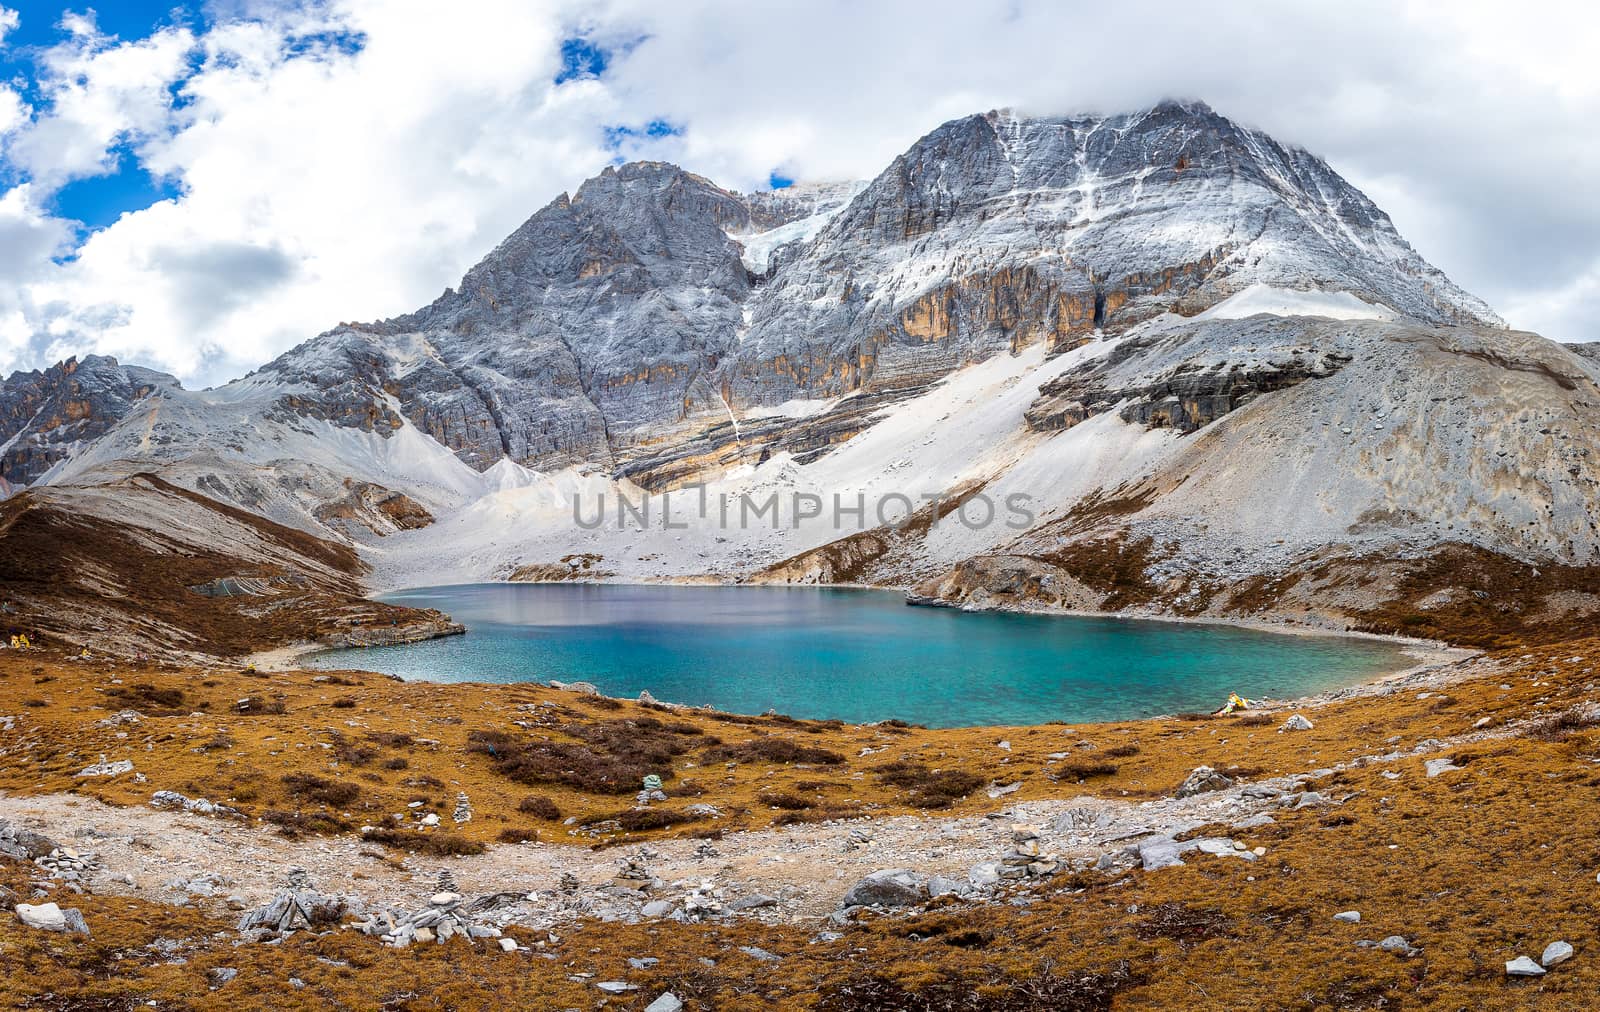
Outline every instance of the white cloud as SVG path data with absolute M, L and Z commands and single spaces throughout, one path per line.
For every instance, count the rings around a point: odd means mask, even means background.
M 825 179 L 869 175 L 942 120 L 1001 105 L 1045 113 L 1132 108 L 1171 95 L 1204 97 L 1221 111 L 1321 153 L 1382 203 L 1420 250 L 1519 324 L 1577 340 L 1595 300 L 1593 251 L 1600 246 L 1600 205 L 1586 197 L 1600 169 L 1600 79 L 1588 69 L 1600 40 L 1589 8 L 1573 4 L 1535 16 L 1498 5 L 1295 4 L 1161 5 L 1132 22 L 1115 9 L 1020 0 L 999 11 L 984 4 L 826 0 L 791 6 L 722 2 L 461 0 L 445 18 L 410 0 L 333 0 L 325 4 L 242 4 L 247 15 L 198 28 L 168 27 L 128 41 L 107 38 L 85 18 L 67 22 L 63 42 L 43 54 L 34 110 L 0 86 L 0 131 L 8 162 L 30 180 L 0 203 L 0 371 L 93 350 L 174 370 L 190 382 L 227 379 L 339 321 L 404 313 L 430 300 L 529 214 L 606 164 L 603 126 L 666 120 L 685 129 L 680 137 L 629 140 L 627 153 L 673 159 L 730 187 L 758 187 L 770 172 Z M 122 152 L 181 192 L 90 235 L 70 259 L 54 263 L 72 229 L 40 210 L 66 179 L 109 171 Z M 554 86 L 561 38 L 579 29 L 615 52 L 604 76 Z
M 17 28 L 20 22 L 20 16 L 17 11 L 0 6 L 0 45 L 4 44 L 5 38 L 11 31 Z

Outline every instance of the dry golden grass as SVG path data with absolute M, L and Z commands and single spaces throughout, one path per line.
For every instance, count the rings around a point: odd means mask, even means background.
M 192 911 L 109 897 L 74 897 L 96 932 L 91 941 L 26 931 L 0 917 L 0 1003 L 13 1008 L 125 1008 L 152 999 L 162 1007 L 361 1008 L 597 1008 L 601 994 L 569 974 L 631 980 L 642 988 L 609 1007 L 640 1008 L 668 987 L 696 1009 L 1462 1008 L 1591 1007 L 1600 986 L 1600 930 L 1594 914 L 1600 858 L 1592 814 L 1600 803 L 1600 726 L 1547 720 L 1593 697 L 1600 638 L 1512 652 L 1497 671 L 1450 685 L 1448 706 L 1411 690 L 1311 709 L 1315 730 L 1289 734 L 1247 718 L 929 731 L 664 712 L 628 702 L 613 706 L 531 686 L 424 686 L 347 673 L 357 686 L 328 684 L 303 671 L 259 677 L 218 670 L 143 670 L 8 656 L 0 665 L 0 713 L 23 715 L 0 760 L 0 787 L 27 792 L 90 790 L 70 775 L 99 754 L 133 758 L 149 784 L 107 783 L 92 790 L 113 803 L 138 804 L 163 787 L 251 808 L 315 808 L 316 779 L 357 784 L 350 820 L 424 794 L 445 811 L 456 790 L 467 790 L 479 812 L 463 835 L 487 843 L 508 827 L 538 829 L 545 840 L 566 840 L 568 830 L 522 799 L 535 795 L 582 820 L 617 812 L 620 797 L 559 784 L 517 785 L 467 746 L 472 731 L 489 730 L 602 749 L 611 722 L 648 719 L 699 726 L 693 747 L 669 757 L 674 809 L 694 797 L 736 813 L 731 825 L 760 826 L 796 813 L 763 800 L 787 796 L 877 813 L 906 811 L 911 794 L 931 782 L 916 766 L 1025 785 L 1011 800 L 1084 794 L 1137 798 L 1168 793 L 1199 763 L 1270 777 L 1469 732 L 1478 719 L 1540 721 L 1529 732 L 1447 749 L 1463 771 L 1427 780 L 1420 757 L 1344 770 L 1316 784 L 1343 806 L 1276 813 L 1278 823 L 1247 834 L 1268 852 L 1258 863 L 1202 858 L 1157 873 L 1081 873 L 1048 880 L 1028 907 L 947 905 L 912 918 L 869 918 L 836 942 L 812 944 L 814 928 L 757 925 L 592 925 L 564 932 L 553 961 L 459 944 L 394 951 L 352 934 L 292 938 L 281 946 L 233 946 L 229 926 Z M 125 704 L 105 692 L 116 680 L 184 692 L 184 715 L 151 718 L 120 731 L 95 724 Z M 1577 946 L 1574 960 L 1539 981 L 1506 981 L 1501 964 L 1560 937 Z M 706 759 L 766 738 L 841 755 L 843 762 L 806 766 L 768 758 Z M 1055 751 L 1087 764 L 1115 755 L 1116 773 L 1085 780 L 1053 776 Z M 1423 951 L 1409 960 L 1352 944 L 1402 933 Z M 158 936 L 194 940 L 181 966 L 147 948 Z M 283 702 L 284 713 L 234 714 L 234 701 L 246 695 Z M 998 807 L 979 790 L 949 810 L 968 814 Z M 240 979 L 208 992 L 207 969 L 236 966 Z M 736 950 L 754 943 L 785 958 L 761 964 Z M 627 956 L 659 956 L 651 971 L 629 971 Z M 1361 909 L 1361 925 L 1332 922 L 1335 911 Z M 7 885 L 22 888 L 21 868 L 0 865 Z M 694 824 L 640 832 L 641 836 L 691 832 Z M 403 772 L 383 769 L 393 755 L 409 760 Z M 886 777 L 873 772 L 891 763 L 911 764 Z M 232 746 L 200 747 L 219 735 Z M 863 745 L 889 749 L 858 758 Z

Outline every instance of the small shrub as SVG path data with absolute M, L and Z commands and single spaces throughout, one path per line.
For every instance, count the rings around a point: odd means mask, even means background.
M 1140 749 L 1137 745 L 1131 744 L 1126 744 L 1105 750 L 1103 754 L 1109 758 L 1127 758 L 1140 754 Z
M 628 810 L 598 821 L 615 820 L 624 830 L 635 832 L 668 828 L 676 825 L 698 821 L 704 817 L 679 810 L 660 808 L 639 808 Z
M 149 683 L 137 683 L 130 686 L 114 686 L 106 690 L 106 695 L 120 699 L 129 704 L 134 708 L 144 707 L 171 710 L 182 706 L 185 698 L 184 691 L 176 688 L 159 688 Z
M 354 828 L 351 822 L 325 812 L 315 812 L 307 813 L 276 810 L 266 810 L 261 817 L 263 821 L 277 826 L 281 835 L 291 838 L 296 838 L 307 833 L 323 834 L 330 835 L 349 831 Z
M 294 797 L 338 808 L 347 807 L 357 799 L 361 790 L 354 784 L 332 781 L 308 773 L 292 773 L 280 777 L 281 781 Z
M 409 763 L 405 757 L 396 757 L 388 760 L 383 764 L 384 769 L 396 771 L 408 769 Z
M 509 844 L 517 844 L 538 841 L 538 830 L 521 828 L 506 828 L 499 833 L 497 838 L 499 842 Z
M 561 819 L 562 815 L 557 805 L 547 797 L 536 795 L 530 795 L 522 799 L 516 808 L 521 813 L 545 820 L 556 821 Z
M 367 740 L 382 747 L 393 748 L 411 748 L 414 744 L 414 739 L 409 735 L 401 733 L 377 731 L 367 734 Z
M 1120 767 L 1112 763 L 1096 762 L 1083 762 L 1081 763 L 1065 763 L 1057 768 L 1063 777 L 1079 780 L 1084 780 L 1115 775 Z
M 483 843 L 448 833 L 424 833 L 381 827 L 365 833 L 364 838 L 393 849 L 402 849 L 432 856 L 469 856 L 483 853 L 487 848 Z
M 331 707 L 337 709 L 353 709 L 357 705 L 354 699 L 346 697 L 334 700 L 331 704 Z
M 789 739 L 776 737 L 763 737 L 735 745 L 725 745 L 712 748 L 705 753 L 705 758 L 709 761 L 768 762 L 789 764 L 796 763 L 819 765 L 839 765 L 845 763 L 845 757 L 839 753 L 820 748 L 800 745 Z
M 947 809 L 983 785 L 984 779 L 965 770 L 954 769 L 932 770 L 924 764 L 905 761 L 896 761 L 877 768 L 873 771 L 882 784 L 908 789 L 908 801 L 916 807 L 932 809 Z
M 285 704 L 280 700 L 275 699 L 270 700 L 259 697 L 247 697 L 238 701 L 235 707 L 235 712 L 241 715 L 280 715 L 286 712 Z
M 765 794 L 760 797 L 760 801 L 768 806 L 789 811 L 798 811 L 813 808 L 813 802 L 806 798 L 790 793 L 777 793 L 775 794 Z

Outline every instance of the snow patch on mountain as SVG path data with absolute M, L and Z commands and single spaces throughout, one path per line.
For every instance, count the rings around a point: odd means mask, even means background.
M 1352 320 L 1396 320 L 1399 316 L 1391 309 L 1365 301 L 1346 291 L 1296 290 L 1258 283 L 1249 286 L 1197 315 L 1196 319 L 1242 319 L 1258 314 L 1292 317 L 1297 316 Z

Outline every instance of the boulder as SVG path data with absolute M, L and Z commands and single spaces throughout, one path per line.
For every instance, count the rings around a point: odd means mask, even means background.
M 928 899 L 927 881 L 925 877 L 909 869 L 888 869 L 873 872 L 862 879 L 846 893 L 842 901 L 844 906 L 869 905 L 891 907 L 917 905 Z
M 89 930 L 80 910 L 73 908 L 62 909 L 55 902 L 48 902 L 39 905 L 17 904 L 14 911 L 25 926 L 37 929 L 57 932 L 89 934 Z
M 1529 977 L 1542 976 L 1548 971 L 1544 968 L 1527 956 L 1520 956 L 1515 959 L 1505 963 L 1505 971 L 1508 976 L 1525 976 Z
M 1281 726 L 1280 731 L 1302 731 L 1314 729 L 1314 724 L 1308 719 L 1302 715 L 1296 714 L 1292 716 Z

